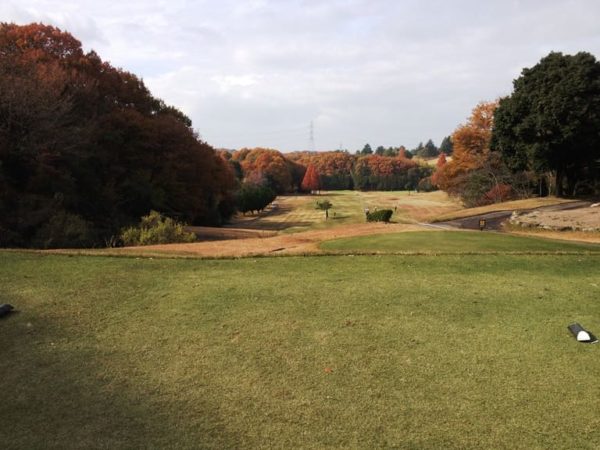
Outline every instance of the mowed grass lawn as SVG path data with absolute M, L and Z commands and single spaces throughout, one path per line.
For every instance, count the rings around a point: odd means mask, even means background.
M 233 227 L 267 230 L 277 230 L 285 233 L 330 228 L 340 225 L 365 222 L 365 209 L 373 210 L 387 208 L 395 210 L 391 221 L 401 223 L 412 223 L 462 208 L 457 202 L 441 191 L 425 193 L 419 193 L 404 191 L 371 191 L 367 192 L 353 191 L 333 191 L 323 192 L 319 195 L 301 195 L 279 196 L 277 200 L 278 208 L 272 211 L 255 216 L 249 215 L 238 215 L 232 222 Z M 325 212 L 320 210 L 316 209 L 316 202 L 329 199 L 333 206 L 329 213 L 329 219 L 325 220 Z
M 600 252 L 600 245 L 559 241 L 541 238 L 516 236 L 493 232 L 463 231 L 429 231 L 372 235 L 359 237 L 338 239 L 326 241 L 319 245 L 323 250 L 338 251 L 343 253 L 352 252 L 413 253 L 472 253 L 499 252 L 506 253 L 510 252 L 521 253 L 532 252 Z
M 390 448 L 600 448 L 600 391 L 597 375 L 600 371 L 600 346 L 576 343 L 565 327 L 575 321 L 600 332 L 600 255 L 473 256 L 336 256 L 269 258 L 230 260 L 185 260 L 63 256 L 0 252 L 0 303 L 9 302 L 21 311 L 0 321 L 0 447 L 5 448 Z

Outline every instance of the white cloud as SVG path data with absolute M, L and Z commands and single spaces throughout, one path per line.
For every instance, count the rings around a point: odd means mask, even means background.
M 317 148 L 337 148 L 340 143 L 352 150 L 362 147 L 367 140 L 372 145 L 414 145 L 431 137 L 438 143 L 467 117 L 475 103 L 510 93 L 512 81 L 524 66 L 532 66 L 551 49 L 571 53 L 584 49 L 600 56 L 600 2 L 593 0 L 530 0 L 521 2 L 460 0 L 449 2 L 441 0 L 299 0 L 145 1 L 69 0 L 7 0 L 0 5 L 0 14 L 5 20 L 23 23 L 40 20 L 71 31 L 88 49 L 94 48 L 102 58 L 141 76 L 156 95 L 186 112 L 205 139 L 215 146 L 237 147 L 261 145 L 290 150 L 308 146 L 308 124 L 314 120 Z

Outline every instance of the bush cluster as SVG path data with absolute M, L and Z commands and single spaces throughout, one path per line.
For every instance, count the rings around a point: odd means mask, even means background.
M 195 234 L 184 230 L 184 225 L 155 211 L 151 211 L 149 215 L 142 217 L 140 225 L 136 227 L 130 227 L 123 230 L 120 236 L 124 245 L 131 246 L 159 244 L 192 242 L 196 240 Z
M 247 212 L 261 211 L 272 202 L 276 199 L 276 194 L 269 186 L 256 184 L 252 183 L 244 182 L 236 194 L 236 202 L 238 210 L 244 214 Z
M 393 211 L 389 209 L 382 209 L 380 210 L 379 210 L 367 213 L 367 221 L 370 222 L 389 222 L 393 213 Z
M 331 209 L 333 205 L 332 204 L 329 200 L 325 199 L 326 200 L 318 201 L 316 203 L 316 209 L 322 210 L 326 210 L 324 211 Z

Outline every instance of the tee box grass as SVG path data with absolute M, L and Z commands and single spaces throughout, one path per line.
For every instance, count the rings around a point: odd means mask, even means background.
M 591 254 L 559 255 L 333 256 L 214 260 L 185 260 L 63 256 L 0 252 L 0 302 L 14 304 L 20 312 L 0 321 L 0 371 L 2 377 L 0 442 L 4 448 L 423 448 L 596 448 L 600 446 L 598 373 L 600 369 L 599 346 L 576 343 L 565 327 L 576 320 L 596 332 L 600 329 L 600 256 Z
M 433 231 L 421 232 L 410 232 L 383 234 L 339 239 L 326 241 L 320 244 L 321 249 L 330 251 L 345 252 L 356 252 L 409 253 L 417 252 L 422 253 L 492 253 L 496 252 L 509 253 L 564 252 L 600 252 L 600 245 L 596 244 L 559 241 L 541 238 L 516 236 L 493 232 L 463 231 Z

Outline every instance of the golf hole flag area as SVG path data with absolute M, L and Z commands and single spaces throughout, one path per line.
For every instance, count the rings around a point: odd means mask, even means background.
M 12 304 L 19 312 L 0 319 L 0 372 L 3 386 L 0 401 L 0 447 L 25 449 L 138 448 L 310 448 L 527 449 L 600 448 L 600 345 L 580 345 L 566 326 L 579 323 L 589 332 L 600 330 L 600 254 L 394 256 L 390 255 L 253 258 L 229 260 L 193 260 L 67 256 L 0 251 L 0 303 Z

